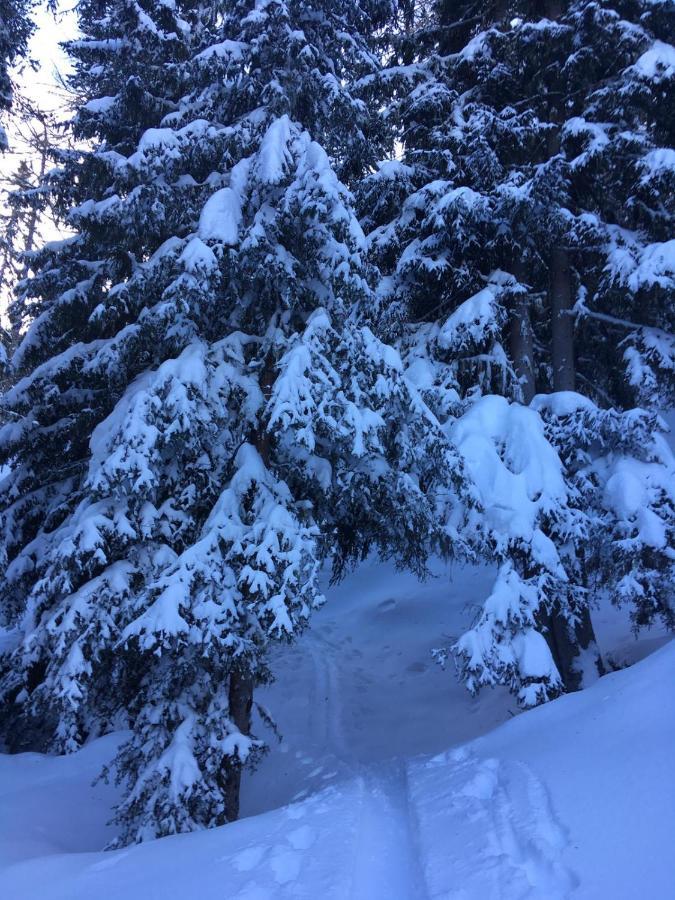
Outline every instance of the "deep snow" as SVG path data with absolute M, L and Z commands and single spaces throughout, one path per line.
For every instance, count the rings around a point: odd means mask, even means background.
M 329 592 L 329 602 L 297 645 L 277 651 L 278 682 L 259 697 L 275 715 L 284 737 L 244 788 L 244 820 L 219 830 L 165 839 L 116 852 L 99 852 L 111 835 L 106 825 L 116 788 L 91 782 L 119 738 L 108 735 L 71 757 L 0 756 L 0 898 L 11 900 L 211 900 L 267 900 L 289 898 L 352 900 L 475 900 L 572 897 L 594 900 L 669 896 L 675 881 L 675 770 L 672 759 L 675 742 L 675 645 L 655 631 L 635 642 L 624 615 L 608 609 L 596 615 L 601 646 L 619 664 L 653 654 L 636 665 L 596 681 L 585 691 L 520 715 L 505 691 L 487 692 L 475 699 L 430 660 L 430 650 L 463 631 L 495 576 L 487 570 L 459 570 L 454 578 L 439 564 L 436 578 L 424 583 L 373 562 Z

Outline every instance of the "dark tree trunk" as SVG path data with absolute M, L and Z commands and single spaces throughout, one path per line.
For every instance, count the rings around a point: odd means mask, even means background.
M 549 19 L 554 20 L 558 19 L 562 14 L 564 10 L 564 0 L 545 0 L 544 6 L 545 10 L 545 14 Z
M 42 123 L 42 135 L 37 147 L 40 157 L 40 165 L 37 180 L 37 184 L 43 184 L 48 160 L 49 144 L 49 133 L 46 122 L 43 118 Z M 38 218 L 38 209 L 34 205 L 29 216 L 24 251 L 28 253 L 32 252 L 34 248 Z M 23 277 L 27 277 L 29 270 L 29 265 L 27 262 L 24 268 Z
M 572 313 L 572 282 L 568 249 L 558 244 L 551 249 L 549 264 L 549 300 L 551 316 L 551 348 L 554 391 L 575 390 L 574 333 L 574 323 Z M 573 691 L 581 688 L 582 674 L 578 667 L 578 658 L 582 652 L 593 649 L 596 655 L 596 663 L 599 673 L 603 671 L 601 658 L 598 651 L 589 607 L 585 606 L 579 613 L 579 620 L 574 627 L 570 626 L 560 611 L 556 607 L 544 616 L 542 623 L 546 628 L 545 635 L 566 690 Z M 558 126 L 550 132 L 548 149 L 551 157 L 560 153 L 560 124 L 562 120 L 562 111 L 553 107 L 550 112 L 551 122 Z M 544 0 L 545 15 L 552 20 L 559 19 L 565 8 L 564 0 Z
M 596 642 L 592 623 L 588 606 L 582 611 L 580 620 L 573 629 L 557 606 L 549 613 L 540 614 L 539 622 L 566 691 L 569 692 L 581 689 L 583 672 L 579 668 L 579 655 L 590 649 L 596 654 L 596 666 L 602 674 L 601 659 L 595 647 Z
M 552 248 L 550 257 L 549 294 L 552 333 L 551 346 L 554 391 L 573 391 L 575 387 L 574 338 L 574 324 L 572 314 L 572 282 L 568 250 L 560 246 Z M 582 674 L 578 667 L 578 656 L 590 648 L 595 648 L 598 670 L 602 672 L 602 662 L 597 648 L 589 607 L 585 606 L 579 613 L 579 620 L 573 630 L 559 611 L 554 609 L 548 618 L 548 628 L 547 639 L 566 690 L 571 691 L 581 688 Z
M 229 716 L 242 734 L 249 735 L 251 728 L 251 715 L 255 682 L 254 674 L 245 664 L 236 668 L 230 674 L 229 697 Z M 241 764 L 226 763 L 224 774 L 224 786 L 227 821 L 235 821 L 239 816 L 242 769 Z M 261 422 L 252 432 L 251 439 L 266 466 L 270 465 L 273 447 L 271 433 L 265 428 L 265 423 Z M 260 374 L 259 383 L 264 396 L 269 397 L 275 376 L 274 361 L 271 352 L 264 360 Z
M 253 674 L 247 669 L 233 670 L 230 677 L 229 698 L 229 711 L 230 717 L 241 733 L 245 735 L 250 734 L 254 683 Z M 235 764 L 227 763 L 225 774 L 225 795 L 226 815 L 229 822 L 235 821 L 239 817 L 242 768 L 239 762 Z
M 574 324 L 571 312 L 572 304 L 571 276 L 568 251 L 561 247 L 553 247 L 550 257 L 549 285 L 552 337 L 551 342 L 554 391 L 573 391 L 575 387 L 574 342 Z
M 524 403 L 529 404 L 535 393 L 534 356 L 533 334 L 530 310 L 530 299 L 527 293 L 516 295 L 509 330 L 509 349 L 516 373 L 520 382 Z M 513 268 L 513 273 L 518 281 L 522 282 L 524 276 L 522 263 L 516 263 Z
M 551 249 L 550 264 L 550 285 L 549 292 L 552 334 L 551 345 L 554 391 L 573 391 L 575 387 L 574 338 L 574 324 L 572 314 L 572 283 L 568 250 L 558 246 Z M 579 613 L 579 620 L 573 630 L 559 612 L 554 609 L 549 618 L 547 639 L 565 687 L 569 691 L 578 690 L 581 686 L 582 673 L 578 667 L 578 658 L 582 652 L 594 648 L 598 670 L 602 672 L 602 662 L 597 648 L 589 607 L 585 606 Z

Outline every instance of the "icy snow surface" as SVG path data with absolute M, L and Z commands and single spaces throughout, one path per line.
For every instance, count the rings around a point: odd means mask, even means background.
M 494 572 L 477 569 L 455 571 L 454 581 L 439 563 L 435 578 L 424 583 L 371 562 L 328 594 L 329 601 L 297 645 L 278 652 L 279 682 L 259 695 L 276 717 L 284 738 L 245 786 L 242 821 L 216 830 L 160 840 L 114 852 L 99 852 L 113 832 L 106 826 L 116 788 L 91 782 L 103 762 L 111 758 L 118 735 L 102 738 L 71 757 L 0 756 L 0 898 L 11 900 L 325 900 L 521 900 L 666 898 L 675 882 L 675 773 L 672 765 L 675 742 L 675 646 L 655 630 L 636 642 L 622 613 L 600 609 L 596 617 L 600 643 L 617 663 L 643 661 L 597 681 L 585 691 L 517 716 L 513 699 L 500 690 L 472 699 L 452 676 L 430 662 L 430 649 L 464 630 L 493 580 Z

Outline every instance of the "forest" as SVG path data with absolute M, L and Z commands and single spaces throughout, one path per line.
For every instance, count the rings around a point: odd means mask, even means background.
M 626 774 L 643 765 L 674 806 L 645 820 L 645 839 L 674 833 L 675 775 L 658 755 L 672 749 L 675 603 L 675 458 L 668 423 L 675 398 L 675 2 L 657 0 L 77 0 L 55 107 L 22 97 L 24 83 L 39 79 L 39 36 L 60 22 L 58 2 L 39 14 L 31 0 L 0 0 L 0 150 L 3 185 L 0 244 L 0 778 L 23 778 L 22 759 L 64 766 L 96 756 L 87 783 L 108 784 L 106 839 L 85 850 L 164 846 L 159 838 L 204 831 L 200 841 L 236 841 L 276 806 L 247 807 L 246 785 L 281 783 L 290 704 L 330 704 L 351 670 L 347 651 L 411 645 L 421 620 L 427 630 L 405 669 L 379 656 L 341 705 L 386 707 L 392 758 L 446 750 L 443 785 L 431 763 L 405 772 L 406 808 L 419 800 L 414 835 L 393 833 L 386 852 L 378 843 L 398 819 L 394 786 L 369 833 L 381 874 L 350 850 L 336 867 L 370 873 L 349 886 L 325 883 L 271 850 L 276 880 L 235 887 L 224 869 L 213 884 L 142 890 L 145 855 L 122 883 L 42 882 L 8 868 L 5 898 L 346 898 L 381 900 L 666 897 L 675 877 L 672 855 L 639 881 L 593 888 L 559 864 L 564 831 L 515 749 L 476 757 L 468 739 L 502 741 L 501 722 L 532 752 L 548 728 L 588 768 L 567 786 L 581 798 L 604 765 L 596 749 L 616 728 Z M 369 777 L 345 732 L 348 710 L 331 710 L 322 726 L 347 769 L 333 801 L 349 807 L 352 785 Z M 400 735 L 471 714 L 480 729 L 408 746 Z M 381 662 L 399 685 L 426 672 L 427 692 L 362 695 Z M 492 817 L 509 873 L 473 853 L 483 815 Z M 591 734 L 603 696 L 618 698 L 602 729 L 576 744 L 564 711 L 576 710 Z M 446 817 L 468 797 L 459 845 L 433 850 L 459 829 Z M 244 848 L 229 869 L 256 873 L 263 863 Z M 639 729 L 656 737 L 634 759 L 629 734 Z M 27 150 L 12 152 L 13 135 L 23 126 L 32 135 Z M 330 618 L 342 642 L 335 653 L 323 625 Z M 590 827 L 579 841 L 590 853 L 598 832 Z M 292 852 L 311 851 L 297 827 Z M 627 648 L 604 637 L 610 621 Z M 341 828 L 327 840 L 339 857 Z M 187 855 L 186 868 L 211 865 Z

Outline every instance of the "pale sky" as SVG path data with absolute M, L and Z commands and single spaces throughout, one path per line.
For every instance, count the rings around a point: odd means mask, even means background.
M 55 113 L 57 119 L 64 119 L 69 115 L 66 105 L 67 95 L 59 81 L 59 75 L 67 74 L 69 66 L 68 60 L 59 43 L 76 35 L 76 20 L 73 4 L 60 3 L 56 17 L 42 6 L 36 10 L 37 27 L 29 46 L 29 58 L 37 65 L 37 69 L 24 60 L 15 71 L 16 92 L 31 100 L 42 109 Z M 0 155 L 0 176 L 12 173 L 21 161 L 36 158 L 22 137 L 20 124 L 10 116 L 4 118 L 10 146 L 8 151 Z M 49 240 L 59 236 L 59 231 L 50 223 L 46 223 L 40 228 L 39 241 Z M 9 297 L 0 295 L 0 321 L 3 317 Z M 0 206 L 4 207 L 5 189 L 0 187 Z

